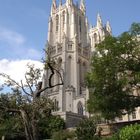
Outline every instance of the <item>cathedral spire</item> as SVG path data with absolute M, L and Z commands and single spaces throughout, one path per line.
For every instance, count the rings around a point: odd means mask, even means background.
M 55 10 L 57 7 L 56 0 L 52 0 L 52 6 Z
M 62 5 L 62 0 L 60 0 L 59 3 L 59 5 Z
M 57 7 L 56 0 L 52 0 L 51 13 L 52 14 L 53 14 Z
M 106 30 L 111 36 L 112 32 L 112 31 L 109 21 L 107 21 L 106 26 Z
M 80 8 L 83 13 L 85 14 L 86 11 L 85 0 L 81 0 L 80 4 Z
M 73 4 L 73 0 L 66 0 L 66 4 L 68 5 L 72 5 Z
M 100 14 L 98 12 L 97 17 L 97 27 L 100 27 L 98 28 L 102 27 L 102 20 Z

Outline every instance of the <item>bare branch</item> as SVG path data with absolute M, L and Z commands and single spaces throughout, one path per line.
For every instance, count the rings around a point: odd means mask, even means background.
M 27 92 L 24 87 L 22 80 L 21 81 L 21 87 L 24 93 L 27 94 L 27 95 L 32 97 L 32 95 Z
M 50 63 L 48 63 L 48 67 L 50 68 L 51 72 L 51 74 L 49 78 L 49 87 L 51 87 L 52 86 L 51 81 L 54 74 L 55 74 L 54 69 Z
M 25 76 L 26 82 L 31 92 L 32 95 L 33 93 L 33 91 L 31 86 L 26 75 Z
M 4 107 L 5 106 L 0 106 L 0 110 L 1 109 L 7 112 L 14 112 L 19 113 L 21 112 L 17 109 Z
M 53 68 L 57 73 L 59 76 L 62 83 L 63 85 L 63 80 L 62 75 L 60 71 L 54 68 Z
M 41 88 L 36 94 L 38 98 L 42 92 L 48 89 L 50 89 L 60 85 L 63 85 L 63 83 L 59 83 L 54 85 L 44 87 L 42 90 Z
M 0 77 L 1 76 L 5 78 L 11 82 L 12 86 L 15 85 L 16 85 L 21 88 L 21 85 L 10 77 L 9 75 L 2 73 L 0 73 Z
M 41 93 L 42 92 L 48 89 L 50 89 L 60 85 L 61 85 L 65 84 L 63 82 L 63 78 L 61 73 L 58 69 L 53 66 L 53 62 L 50 57 L 49 46 L 47 50 L 45 48 L 44 50 L 48 57 L 47 56 L 47 60 L 43 60 L 44 63 L 47 64 L 48 68 L 51 72 L 51 73 L 48 80 L 48 86 L 44 87 L 44 88 L 39 90 L 39 91 L 35 94 L 39 96 Z M 53 77 L 55 73 L 55 72 L 59 75 L 61 82 L 54 85 L 52 85 L 52 81 L 51 83 Z

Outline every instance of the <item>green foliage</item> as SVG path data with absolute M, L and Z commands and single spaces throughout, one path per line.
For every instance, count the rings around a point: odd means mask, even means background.
M 88 103 L 88 108 L 89 112 L 93 113 L 97 113 L 101 114 L 104 118 L 108 119 L 112 119 L 125 113 L 131 112 L 133 111 L 135 107 L 140 106 L 140 97 L 136 98 L 136 97 L 132 95 L 132 89 L 136 88 L 135 89 L 139 90 L 140 88 L 138 85 L 140 84 L 140 42 L 136 35 L 139 34 L 140 30 L 140 24 L 133 24 L 130 31 L 122 34 L 118 37 L 114 37 L 110 36 L 106 37 L 104 41 L 97 45 L 94 53 L 92 58 L 91 65 L 92 69 L 91 70 L 87 75 L 86 80 L 87 78 L 87 84 L 90 90 L 90 97 Z
M 75 138 L 75 132 L 73 131 L 65 130 L 61 130 L 59 131 L 54 133 L 52 139 L 55 140 L 64 140 L 71 139 Z
M 64 129 L 65 127 L 65 123 L 63 119 L 61 118 L 59 117 L 61 116 L 50 116 L 49 118 L 43 117 L 45 118 L 40 119 L 39 124 L 39 129 L 41 136 L 39 137 L 44 138 L 51 138 L 54 132 L 56 132 Z
M 28 115 L 32 115 L 31 110 L 32 106 L 26 102 L 24 102 L 27 101 L 25 97 L 27 96 L 22 96 L 22 94 L 17 92 L 16 92 L 12 94 L 1 94 L 0 97 L 0 137 L 5 136 L 7 140 L 8 139 L 20 139 L 25 138 L 24 128 L 23 121 L 20 115 L 20 112 L 11 112 L 8 107 L 12 108 L 16 111 L 17 108 L 17 111 L 18 111 L 19 106 L 25 109 L 30 114 Z M 48 115 L 49 111 L 49 108 L 47 104 L 48 103 L 48 100 L 44 98 L 37 101 L 35 102 L 39 105 L 36 106 L 36 109 L 38 109 L 38 113 L 37 111 L 36 114 L 38 118 L 38 123 L 40 138 L 42 139 L 46 138 L 50 138 L 55 131 L 58 131 L 64 129 L 65 125 L 65 121 L 58 116 L 56 116 Z M 2 106 L 6 108 L 2 110 Z M 23 99 L 26 100 L 23 102 Z M 41 105 L 41 109 L 40 107 Z M 47 108 L 46 106 L 47 105 Z
M 19 116 L 14 114 L 10 114 L 8 117 L 8 115 L 4 116 L 7 118 L 4 118 L 4 119 L 0 121 L 0 137 L 5 136 L 7 140 L 8 139 L 14 139 L 21 138 L 25 138 L 24 129 L 24 128 L 21 121 Z
M 92 118 L 88 119 L 85 119 L 80 122 L 76 129 L 76 133 L 75 131 L 78 140 L 86 140 L 84 139 L 88 140 L 92 140 L 97 139 L 95 135 L 96 131 L 96 124 Z
M 140 23 L 133 23 L 130 29 L 130 33 L 135 36 L 140 35 Z
M 18 113 L 14 113 L 10 112 L 5 109 L 6 110 L 1 110 L 2 106 L 9 107 L 9 106 L 12 107 L 17 108 L 16 104 L 16 100 L 17 101 L 15 96 L 17 95 L 14 94 L 10 96 L 8 95 L 10 94 L 1 94 L 0 97 L 0 137 L 5 136 L 7 140 L 8 139 L 25 139 L 24 129 L 21 119 L 20 115 Z
M 22 127 L 21 121 L 14 119 L 16 118 L 11 118 L 9 119 L 5 119 L 5 121 L 0 123 L 0 137 L 5 136 L 6 139 L 10 139 L 10 140 L 14 139 L 12 140 L 21 139 L 25 139 L 25 135 L 23 125 Z
M 119 140 L 119 138 L 118 134 L 114 134 L 113 136 L 103 138 L 100 140 Z
M 126 126 L 122 128 L 119 132 L 116 133 L 111 136 L 107 137 L 103 137 L 99 139 L 102 140 L 139 140 L 140 138 L 140 125 L 138 124 L 134 124 L 132 125 Z
M 140 138 L 140 125 L 138 124 L 134 124 L 136 125 L 125 126 L 127 127 L 122 128 L 119 134 L 119 140 L 139 140 Z

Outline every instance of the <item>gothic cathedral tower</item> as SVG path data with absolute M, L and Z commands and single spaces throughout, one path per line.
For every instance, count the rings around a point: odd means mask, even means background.
M 55 60 L 55 62 L 59 67 L 62 72 L 64 83 L 64 85 L 57 87 L 53 88 L 52 90 L 46 91 L 49 97 L 53 100 L 54 104 L 58 109 L 54 110 L 54 114 L 60 114 L 66 121 L 69 114 L 69 119 L 74 120 L 78 119 L 80 116 L 87 115 L 86 106 L 86 102 L 88 98 L 88 90 L 85 85 L 85 75 L 89 68 L 90 59 L 91 53 L 91 48 L 95 47 L 91 45 L 91 38 L 96 37 L 94 32 L 102 31 L 102 34 L 97 33 L 97 37 L 100 36 L 105 34 L 102 29 L 102 25 L 100 17 L 98 16 L 97 29 L 91 29 L 89 34 L 89 28 L 88 21 L 86 17 L 86 12 L 85 1 L 81 0 L 80 5 L 74 4 L 73 0 L 67 0 L 63 5 L 61 0 L 60 0 L 58 5 L 55 0 L 52 0 L 52 4 L 50 16 L 49 20 L 48 35 L 48 45 L 50 49 L 50 54 L 51 58 Z M 44 79 L 44 84 L 47 85 L 47 80 L 49 76 L 49 72 L 45 70 Z M 55 83 L 59 82 L 59 77 L 56 73 L 52 82 Z
M 48 37 L 48 41 L 49 45 L 51 48 L 51 56 L 55 61 L 57 64 L 61 66 L 61 69 L 63 69 L 63 73 L 64 85 L 59 87 L 54 88 L 49 94 L 50 98 L 56 100 L 59 109 L 58 112 L 71 112 L 78 113 L 82 115 L 85 115 L 85 107 L 84 109 L 86 94 L 85 90 L 86 91 L 84 79 L 85 75 L 84 74 L 89 66 L 89 53 L 90 45 L 88 37 L 88 23 L 84 13 L 86 13 L 85 4 L 83 0 L 81 0 L 80 7 L 79 9 L 78 5 L 74 5 L 73 0 L 67 0 L 65 4 L 62 5 L 62 3 L 60 0 L 58 7 L 55 0 L 53 0 L 49 22 Z M 54 77 L 54 82 L 58 82 L 59 78 L 58 80 L 57 74 L 55 78 Z M 46 77 L 47 79 L 47 74 Z

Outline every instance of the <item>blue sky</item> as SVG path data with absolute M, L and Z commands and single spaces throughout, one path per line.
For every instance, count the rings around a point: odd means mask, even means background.
M 50 12 L 51 0 L 0 0 L 0 60 L 3 59 L 13 60 L 18 59 L 27 59 L 40 60 L 43 56 L 43 50 L 45 43 L 47 39 L 48 17 Z M 96 16 L 99 11 L 104 23 L 109 19 L 113 31 L 113 35 L 117 36 L 124 31 L 128 30 L 132 22 L 140 22 L 140 0 L 86 0 L 87 15 L 90 23 L 95 25 L 96 21 Z

